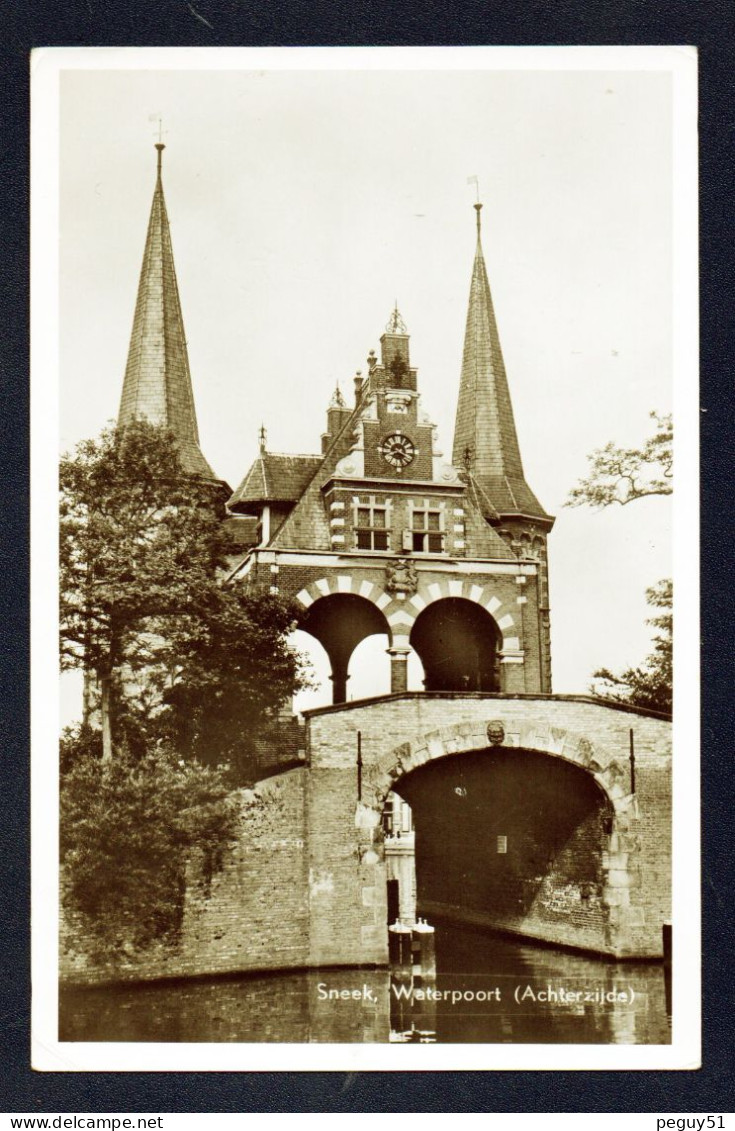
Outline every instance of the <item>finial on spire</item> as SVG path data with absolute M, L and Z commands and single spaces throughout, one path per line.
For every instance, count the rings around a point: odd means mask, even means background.
M 162 153 L 165 148 L 163 141 L 163 136 L 167 131 L 163 131 L 162 120 L 162 115 L 155 113 L 149 115 L 149 121 L 158 123 L 158 141 L 154 144 L 157 151 L 157 172 L 160 177 L 162 164 Z
M 261 424 L 259 431 L 259 450 L 262 455 L 266 452 L 267 432 L 264 424 Z
M 338 380 L 335 385 L 335 389 L 330 400 L 329 408 L 345 408 L 346 403 L 340 389 Z
M 407 334 L 407 328 L 399 312 L 396 298 L 394 309 L 386 326 L 386 330 L 390 333 L 397 334 Z
M 476 191 L 476 201 L 473 205 L 476 212 L 477 235 L 479 240 L 481 232 L 481 211 L 483 206 L 480 201 L 479 186 L 479 179 L 477 175 L 474 175 L 467 178 L 467 184 L 469 185 L 474 184 Z

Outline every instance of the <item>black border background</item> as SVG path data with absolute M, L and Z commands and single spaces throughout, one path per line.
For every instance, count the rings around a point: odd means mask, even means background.
M 735 167 L 735 6 L 728 0 L 467 0 L 460 6 L 433 0 L 377 0 L 336 4 L 325 0 L 92 0 L 13 0 L 4 7 L 0 45 L 2 210 L 0 216 L 0 469 L 4 491 L 0 596 L 4 646 L 0 655 L 3 775 L 1 814 L 0 965 L 2 1004 L 0 1110 L 7 1112 L 507 1112 L 714 1112 L 733 1109 L 733 1002 L 730 957 L 734 926 L 728 871 L 734 852 L 730 838 L 733 746 L 726 691 L 732 684 L 729 618 L 733 577 L 731 499 L 732 394 L 728 379 L 733 348 L 733 171 Z M 38 1073 L 29 1069 L 28 578 L 28 242 L 29 50 L 41 46 L 151 46 L 468 45 L 483 44 L 694 44 L 700 49 L 700 110 L 702 538 L 704 901 L 704 1067 L 698 1071 L 615 1072 L 275 1073 Z

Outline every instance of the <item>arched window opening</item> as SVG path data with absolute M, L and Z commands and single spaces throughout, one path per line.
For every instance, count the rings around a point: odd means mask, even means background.
M 308 710 L 326 706 L 331 703 L 330 661 L 327 652 L 317 639 L 304 631 L 297 629 L 289 635 L 289 645 L 306 660 L 308 674 L 313 685 L 296 693 L 293 698 L 293 710 L 296 715 Z
M 446 598 L 432 604 L 418 616 L 409 639 L 423 664 L 425 688 L 430 691 L 496 692 L 500 690 L 499 665 L 499 653 L 502 637 L 495 621 L 481 606 L 462 598 Z
M 348 697 L 348 670 L 353 652 L 365 638 L 375 635 L 388 635 L 388 626 L 384 615 L 373 603 L 357 595 L 337 593 L 328 595 L 314 602 L 302 617 L 299 626 L 304 631 L 315 637 L 324 647 L 329 657 L 331 668 L 330 678 L 333 686 L 332 702 L 336 704 L 345 702 Z
M 391 678 L 389 658 L 387 652 L 389 641 L 387 634 L 372 634 L 361 641 L 356 647 L 349 661 L 348 676 L 348 700 L 357 700 L 391 693 Z

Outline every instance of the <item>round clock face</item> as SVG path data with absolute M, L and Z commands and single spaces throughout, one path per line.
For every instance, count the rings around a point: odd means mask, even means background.
M 389 435 L 383 440 L 379 450 L 383 457 L 390 465 L 399 469 L 405 467 L 412 462 L 416 454 L 416 450 L 411 440 L 401 433 L 396 432 Z

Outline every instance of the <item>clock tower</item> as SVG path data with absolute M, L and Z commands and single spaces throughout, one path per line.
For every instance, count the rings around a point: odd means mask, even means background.
M 369 635 L 385 635 L 394 694 L 407 691 L 407 658 L 416 652 L 423 668 L 422 690 L 431 692 L 534 693 L 550 691 L 545 536 L 553 522 L 525 485 L 519 457 L 511 466 L 504 453 L 518 454 L 508 388 L 496 343 L 497 333 L 480 249 L 475 261 L 461 380 L 454 464 L 445 461 L 438 445 L 435 426 L 421 406 L 417 369 L 411 366 L 409 333 L 396 304 L 380 339 L 380 358 L 370 349 L 366 375 L 356 374 L 352 407 L 337 389 L 329 403 L 320 456 L 269 453 L 265 446 L 228 503 L 233 523 L 254 534 L 232 576 L 233 582 L 294 598 L 301 611 L 298 626 L 317 638 L 330 656 L 334 703 L 347 701 L 350 660 L 358 644 Z M 469 457 L 457 459 L 458 445 L 471 451 Z

